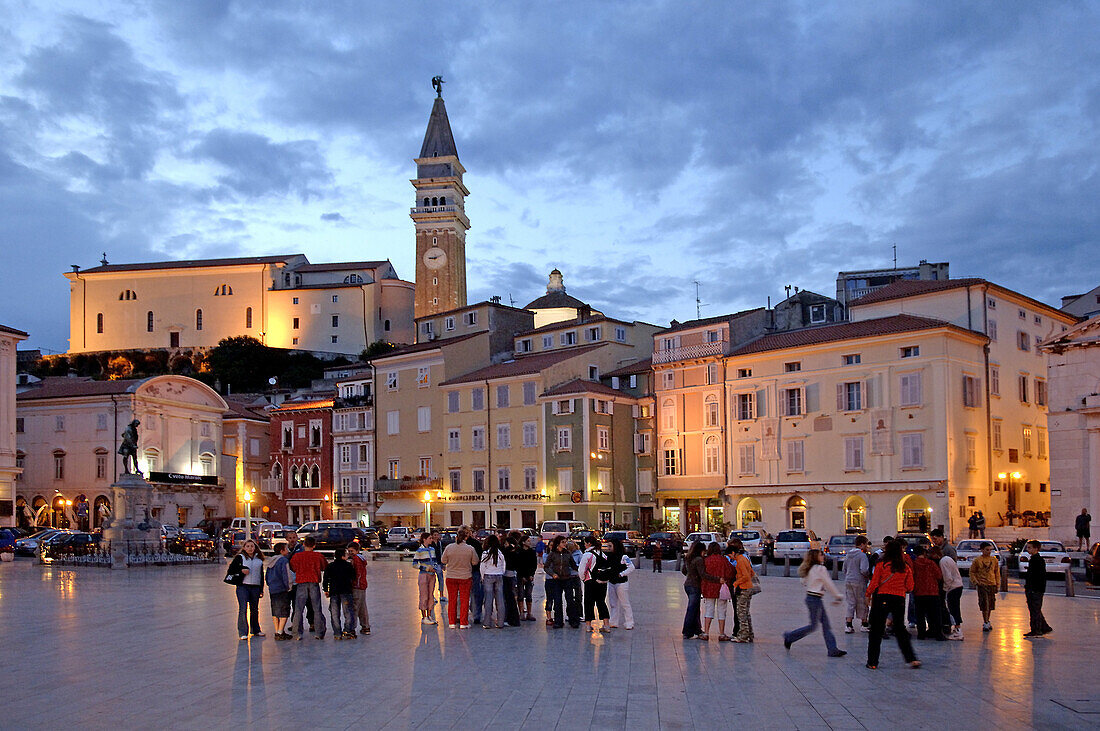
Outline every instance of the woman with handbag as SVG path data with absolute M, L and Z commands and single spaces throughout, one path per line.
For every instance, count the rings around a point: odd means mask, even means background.
M 735 621 L 734 635 L 732 641 L 739 643 L 752 643 L 754 639 L 750 610 L 751 597 L 759 591 L 759 581 L 747 556 L 745 556 L 743 542 L 737 538 L 731 538 L 727 547 L 732 550 L 729 557 L 734 568 L 735 574 L 732 584 L 734 597 Z
M 703 614 L 704 618 L 703 633 L 698 639 L 709 640 L 709 631 L 713 618 L 717 615 L 719 630 L 718 640 L 722 642 L 732 640 L 725 633 L 725 617 L 731 597 L 729 585 L 734 576 L 733 566 L 722 554 L 719 545 L 713 541 L 707 548 L 705 560 L 703 566 L 705 573 L 701 586 L 703 601 Z
M 784 646 L 788 651 L 793 643 L 813 632 L 820 625 L 822 630 L 829 657 L 842 657 L 848 653 L 837 648 L 823 600 L 824 593 L 830 593 L 835 603 L 840 603 L 844 598 L 831 580 L 824 564 L 824 553 L 819 549 L 811 549 L 806 553 L 803 561 L 799 568 L 799 574 L 806 591 L 805 602 L 809 611 L 810 624 L 784 634 Z
M 893 617 L 893 632 L 905 660 L 911 668 L 919 668 L 921 664 L 912 650 L 911 639 L 904 622 L 905 596 L 914 590 L 915 584 L 912 570 L 906 562 L 904 554 L 905 541 L 893 540 L 886 544 L 882 558 L 876 565 L 866 592 L 867 599 L 870 603 L 870 632 L 866 667 L 873 670 L 877 669 L 887 618 Z
M 236 596 L 239 608 L 237 623 L 240 640 L 247 640 L 249 635 L 263 637 L 259 624 L 259 601 L 263 595 L 264 578 L 263 555 L 255 542 L 250 539 L 244 542 L 240 551 L 231 560 L 224 581 L 236 587 Z
M 682 633 L 683 639 L 690 639 L 701 638 L 703 633 L 700 620 L 701 590 L 705 559 L 704 554 L 704 546 L 701 541 L 696 540 L 692 544 L 687 554 L 682 559 L 681 571 L 685 576 L 684 589 L 688 599 Z

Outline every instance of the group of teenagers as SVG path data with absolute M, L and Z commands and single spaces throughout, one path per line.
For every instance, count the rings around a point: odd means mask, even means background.
M 259 626 L 259 603 L 267 586 L 276 640 L 303 640 L 306 624 L 317 640 L 325 640 L 326 626 L 321 597 L 323 593 L 329 604 L 329 621 L 335 640 L 353 639 L 371 632 L 366 600 L 367 578 L 367 562 L 361 554 L 359 545 L 353 542 L 345 548 L 336 548 L 331 562 L 315 549 L 315 540 L 308 536 L 300 542 L 295 531 L 285 531 L 285 542 L 276 544 L 270 557 L 266 558 L 254 540 L 246 539 L 241 549 L 230 561 L 224 581 L 235 586 L 238 605 L 237 626 L 240 640 L 266 636 Z
M 903 540 L 885 536 L 881 549 L 872 552 L 868 539 L 861 535 L 844 558 L 844 594 L 834 585 L 825 566 L 824 554 L 815 548 L 807 553 L 798 571 L 805 589 L 810 623 L 783 635 L 784 645 L 789 651 L 793 643 L 821 627 L 829 656 L 842 657 L 847 653 L 837 648 L 822 597 L 828 594 L 838 603 L 846 601 L 845 633 L 855 633 L 854 620 L 859 619 L 861 630 L 869 633 L 866 668 L 874 670 L 878 668 L 882 639 L 893 634 L 905 661 L 913 669 L 922 666 L 914 653 L 909 630 L 916 630 L 918 640 L 963 640 L 961 602 L 964 585 L 957 563 L 957 552 L 939 528 L 931 532 L 931 545 L 910 545 Z M 976 593 L 984 631 L 992 631 L 991 617 L 1000 588 L 1001 568 L 990 541 L 981 544 L 981 555 L 971 561 L 970 579 Z M 1042 614 L 1042 601 L 1046 583 L 1045 563 L 1038 555 L 1039 543 L 1031 540 L 1026 547 L 1036 565 L 1029 566 L 1025 581 L 1025 593 L 1031 617 L 1031 629 L 1024 637 L 1038 638 L 1052 631 Z
M 538 621 L 532 612 L 533 585 L 540 562 L 545 572 L 545 625 L 552 629 L 581 626 L 582 619 L 593 634 L 616 628 L 633 629 L 634 623 L 628 588 L 628 577 L 636 568 L 619 540 L 603 540 L 591 534 L 583 539 L 583 547 L 561 535 L 544 544 L 540 541 L 539 552 L 528 545 L 527 536 L 517 531 L 490 534 L 481 542 L 467 527 L 460 528 L 453 541 L 444 547 L 440 532 L 434 530 L 421 535 L 412 559 L 417 571 L 421 623 L 435 625 L 435 593 L 438 585 L 441 601 L 447 603 L 447 624 L 450 629 L 466 629 L 477 623 L 485 629 L 521 626 L 522 621 Z

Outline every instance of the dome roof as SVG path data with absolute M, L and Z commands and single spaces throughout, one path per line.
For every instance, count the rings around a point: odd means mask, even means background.
M 567 308 L 580 309 L 586 307 L 585 303 L 569 295 L 563 290 L 560 291 L 550 292 L 540 297 L 526 305 L 525 309 L 531 310 L 538 309 Z

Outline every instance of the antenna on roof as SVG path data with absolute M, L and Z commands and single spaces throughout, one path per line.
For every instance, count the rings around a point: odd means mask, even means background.
M 896 244 L 892 244 L 893 256 L 893 268 L 896 273 L 897 267 L 897 248 Z
M 696 280 L 694 280 L 696 291 L 696 295 L 695 299 L 697 311 L 697 319 L 701 319 L 701 307 L 706 306 L 710 306 L 705 304 L 701 303 L 700 294 L 700 283 Z
M 510 292 L 509 295 L 510 306 L 515 308 L 515 301 Z

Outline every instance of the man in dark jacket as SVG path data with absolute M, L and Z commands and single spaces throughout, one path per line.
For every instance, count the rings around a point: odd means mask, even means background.
M 1027 541 L 1025 549 L 1030 556 L 1025 577 L 1025 595 L 1030 617 L 1030 631 L 1022 636 L 1030 638 L 1038 638 L 1054 630 L 1046 622 L 1042 612 L 1042 607 L 1047 580 L 1045 559 L 1040 555 L 1040 543 L 1035 540 Z
M 1078 540 L 1078 551 L 1086 551 L 1089 549 L 1091 516 L 1088 512 L 1087 508 L 1083 508 L 1081 512 L 1075 519 L 1075 529 Z
M 570 570 L 576 568 L 571 555 L 565 548 L 566 540 L 564 536 L 557 536 L 552 539 L 544 561 L 546 595 L 548 600 L 547 613 L 548 623 L 552 622 L 554 628 L 564 628 L 564 593 L 570 578 Z
M 329 608 L 331 626 L 336 640 L 354 638 L 355 619 L 353 590 L 356 579 L 355 567 L 345 559 L 346 549 L 341 547 L 334 550 L 334 561 L 326 566 L 323 573 L 322 586 L 325 595 L 330 601 Z M 343 611 L 343 629 L 341 625 L 341 607 Z
M 517 544 L 517 556 L 516 569 L 517 573 L 516 596 L 520 614 L 523 621 L 535 621 L 532 612 L 534 577 L 538 567 L 538 558 L 535 550 L 529 547 L 525 541 L 520 540 Z

